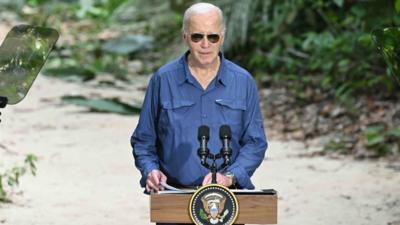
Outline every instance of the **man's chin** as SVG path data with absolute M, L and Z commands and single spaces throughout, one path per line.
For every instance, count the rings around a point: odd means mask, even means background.
M 215 57 L 207 56 L 209 57 L 199 57 L 199 60 L 198 60 L 201 65 L 205 66 L 213 64 L 214 60 L 215 62 Z

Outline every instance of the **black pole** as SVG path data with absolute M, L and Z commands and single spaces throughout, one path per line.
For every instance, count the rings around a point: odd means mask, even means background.
M 8 102 L 8 98 L 6 97 L 4 97 L 0 96 L 0 108 L 5 108 L 5 106 L 6 106 Z
M 217 166 L 215 160 L 214 158 L 214 160 L 211 167 L 212 177 L 212 184 L 217 184 L 216 174 L 217 172 Z
M 6 106 L 8 102 L 8 98 L 0 96 L 0 108 L 5 108 L 5 106 Z M 1 113 L 0 111 L 0 115 L 1 117 Z M 0 122 L 1 124 L 1 120 L 0 118 Z

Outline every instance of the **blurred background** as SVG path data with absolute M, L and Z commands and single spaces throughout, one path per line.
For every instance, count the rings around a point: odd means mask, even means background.
M 222 8 L 227 22 L 226 40 L 223 49 L 225 57 L 244 67 L 256 78 L 259 88 L 267 133 L 270 140 L 301 143 L 301 149 L 315 149 L 311 151 L 301 151 L 301 157 L 323 157 L 356 161 L 362 159 L 375 164 L 379 162 L 398 162 L 400 150 L 400 23 L 400 0 L 241 0 L 208 1 Z M 59 106 L 72 105 L 86 108 L 88 112 L 112 113 L 119 115 L 138 115 L 148 81 L 152 73 L 159 67 L 170 60 L 180 56 L 186 49 L 182 42 L 181 30 L 183 13 L 186 8 L 197 1 L 167 0 L 0 0 L 0 38 L 3 39 L 10 28 L 18 24 L 29 24 L 54 28 L 59 31 L 60 37 L 41 73 L 45 76 L 90 90 L 125 90 L 126 94 L 106 95 L 102 92 L 85 94 L 78 91 L 68 91 L 58 95 L 55 101 Z M 36 158 L 30 155 L 26 169 L 31 167 Z M 396 201 L 389 208 L 400 208 L 400 202 Z M 0 143 L 0 150 L 8 148 L 5 143 Z M 400 213 L 397 209 L 393 215 L 397 215 L 400 222 Z M 8 171 L 8 176 L 13 177 L 16 173 Z M 130 129 L 134 130 L 135 124 L 130 123 Z M 399 166 L 393 166 L 398 174 Z
M 400 0 L 352 1 L 339 0 L 247 1 L 220 0 L 211 2 L 221 7 L 225 13 L 227 24 L 226 42 L 223 49 L 226 57 L 248 69 L 258 81 L 261 93 L 264 97 L 264 105 L 270 137 L 291 138 L 303 141 L 312 138 L 321 137 L 326 151 L 336 151 L 346 154 L 354 154 L 359 157 L 375 157 L 398 154 L 400 110 L 398 105 L 400 85 L 399 61 L 399 48 L 392 50 L 399 41 L 399 32 L 395 29 L 383 33 L 384 29 L 400 26 Z M 166 1 L 124 0 L 82 0 L 78 1 L 30 0 L 1 0 L 1 24 L 25 23 L 51 27 L 59 31 L 61 36 L 43 71 L 45 75 L 76 82 L 94 82 L 98 85 L 112 86 L 120 82 L 133 82 L 137 76 L 149 76 L 160 66 L 170 60 L 177 57 L 185 51 L 181 36 L 181 24 L 183 11 L 195 1 L 171 0 Z M 64 98 L 72 102 L 80 99 Z

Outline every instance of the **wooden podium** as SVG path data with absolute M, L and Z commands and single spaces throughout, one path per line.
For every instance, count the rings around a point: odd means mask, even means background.
M 239 214 L 234 224 L 277 224 L 277 191 L 270 189 L 267 190 L 259 190 L 255 191 L 245 190 L 232 190 L 238 200 L 239 208 Z M 191 197 L 193 193 L 177 192 L 162 192 L 158 194 L 150 194 L 150 221 L 156 223 L 192 223 L 189 213 L 189 206 Z

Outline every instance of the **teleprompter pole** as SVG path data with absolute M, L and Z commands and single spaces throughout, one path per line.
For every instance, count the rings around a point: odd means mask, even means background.
M 0 108 L 5 108 L 5 107 L 7 104 L 8 103 L 8 99 L 5 97 L 0 96 Z M 0 111 L 0 115 L 1 117 L 1 113 Z M 1 118 L 0 121 L 1 123 Z

